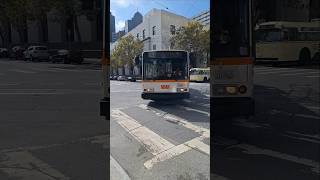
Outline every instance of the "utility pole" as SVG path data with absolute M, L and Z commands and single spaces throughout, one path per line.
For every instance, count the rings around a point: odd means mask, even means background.
M 110 47 L 109 49 L 110 43 L 109 38 L 108 38 L 110 34 L 109 23 L 110 19 L 109 17 L 110 13 L 106 11 L 108 11 L 110 6 L 109 4 L 110 0 L 104 0 L 103 3 L 103 45 L 101 62 L 102 68 L 102 79 L 103 95 L 103 99 L 101 99 L 100 104 L 100 115 L 105 117 L 106 120 L 110 120 L 110 84 L 109 77 L 110 57 Z

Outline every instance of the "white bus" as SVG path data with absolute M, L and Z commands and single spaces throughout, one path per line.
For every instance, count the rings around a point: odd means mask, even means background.
M 184 98 L 189 98 L 189 55 L 187 51 L 173 50 L 169 50 L 167 51 L 149 51 L 143 52 L 142 57 L 142 87 L 143 91 L 141 95 L 143 99 L 150 99 L 154 100 L 161 99 Z
M 206 82 L 210 80 L 210 68 L 191 68 L 190 71 L 190 81 L 195 82 Z
M 300 64 L 304 64 L 308 63 L 313 60 L 320 60 L 320 20 L 315 20 L 310 22 L 284 22 L 280 21 L 276 22 L 267 22 L 257 25 L 256 30 L 256 61 L 265 62 L 273 62 L 296 61 Z
M 213 6 L 213 14 L 214 18 L 213 25 L 214 31 L 212 43 L 213 47 L 213 53 L 211 53 L 213 57 L 211 73 L 211 101 L 212 115 L 213 117 L 222 115 L 241 116 L 250 116 L 254 114 L 255 108 L 253 94 L 253 48 L 252 34 L 253 30 L 251 20 L 251 0 L 240 0 L 224 1 L 214 1 Z

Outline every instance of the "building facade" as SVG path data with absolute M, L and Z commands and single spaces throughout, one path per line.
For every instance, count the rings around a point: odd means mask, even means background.
M 115 22 L 115 15 L 114 17 L 110 11 L 110 40 L 111 42 L 115 42 L 116 41 L 116 37 Z
M 141 13 L 137 12 L 136 12 L 132 18 L 133 19 L 127 20 L 125 22 L 125 33 L 131 32 L 130 31 L 141 23 L 142 23 L 143 19 L 143 17 Z
M 126 34 L 125 36 L 131 35 L 144 42 L 144 51 L 155 50 L 167 50 L 171 48 L 170 39 L 174 35 L 176 30 L 180 27 L 188 23 L 189 19 L 185 17 L 163 10 L 157 9 L 151 9 L 143 18 L 143 22 Z
M 192 20 L 198 22 L 204 26 L 206 28 L 210 28 L 210 10 L 208 10 L 203 12 L 202 12 L 199 14 L 193 17 L 192 16 Z

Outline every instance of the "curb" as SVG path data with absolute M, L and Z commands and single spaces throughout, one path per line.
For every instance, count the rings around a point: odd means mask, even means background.
M 110 158 L 110 180 L 131 180 L 131 179 L 126 172 L 118 163 L 111 155 Z

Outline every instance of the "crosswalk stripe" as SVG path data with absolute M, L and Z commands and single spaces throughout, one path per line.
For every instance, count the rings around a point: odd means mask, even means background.
M 69 179 L 71 178 L 67 177 L 57 170 L 56 170 L 41 160 L 35 157 L 30 153 L 26 151 L 21 151 L 17 152 L 10 152 L 5 154 L 4 161 L 0 162 L 1 169 L 0 170 L 12 178 L 16 178 L 22 180 L 30 180 L 34 179 L 49 180 L 57 180 L 55 179 L 64 180 L 71 180 Z
M 172 158 L 192 149 L 202 152 L 208 155 L 210 154 L 210 146 L 200 141 L 210 136 L 209 132 L 204 129 L 195 126 L 190 123 L 185 123 L 184 126 L 194 130 L 202 135 L 191 140 L 187 142 L 177 145 L 171 143 L 154 132 L 148 128 L 142 125 L 137 121 L 120 110 L 111 110 L 111 116 L 115 118 L 118 124 L 121 126 L 139 142 L 143 144 L 150 152 L 154 157 L 144 163 L 144 165 L 147 169 L 151 169 L 154 165 L 158 163 Z
M 175 145 L 166 140 L 157 134 L 146 127 L 142 125 L 132 118 L 126 114 L 119 110 L 113 110 L 110 115 L 117 119 L 117 123 L 119 124 L 125 129 L 135 138 L 140 142 L 145 145 L 146 148 L 154 155 L 156 155 L 169 149 L 175 146 Z

